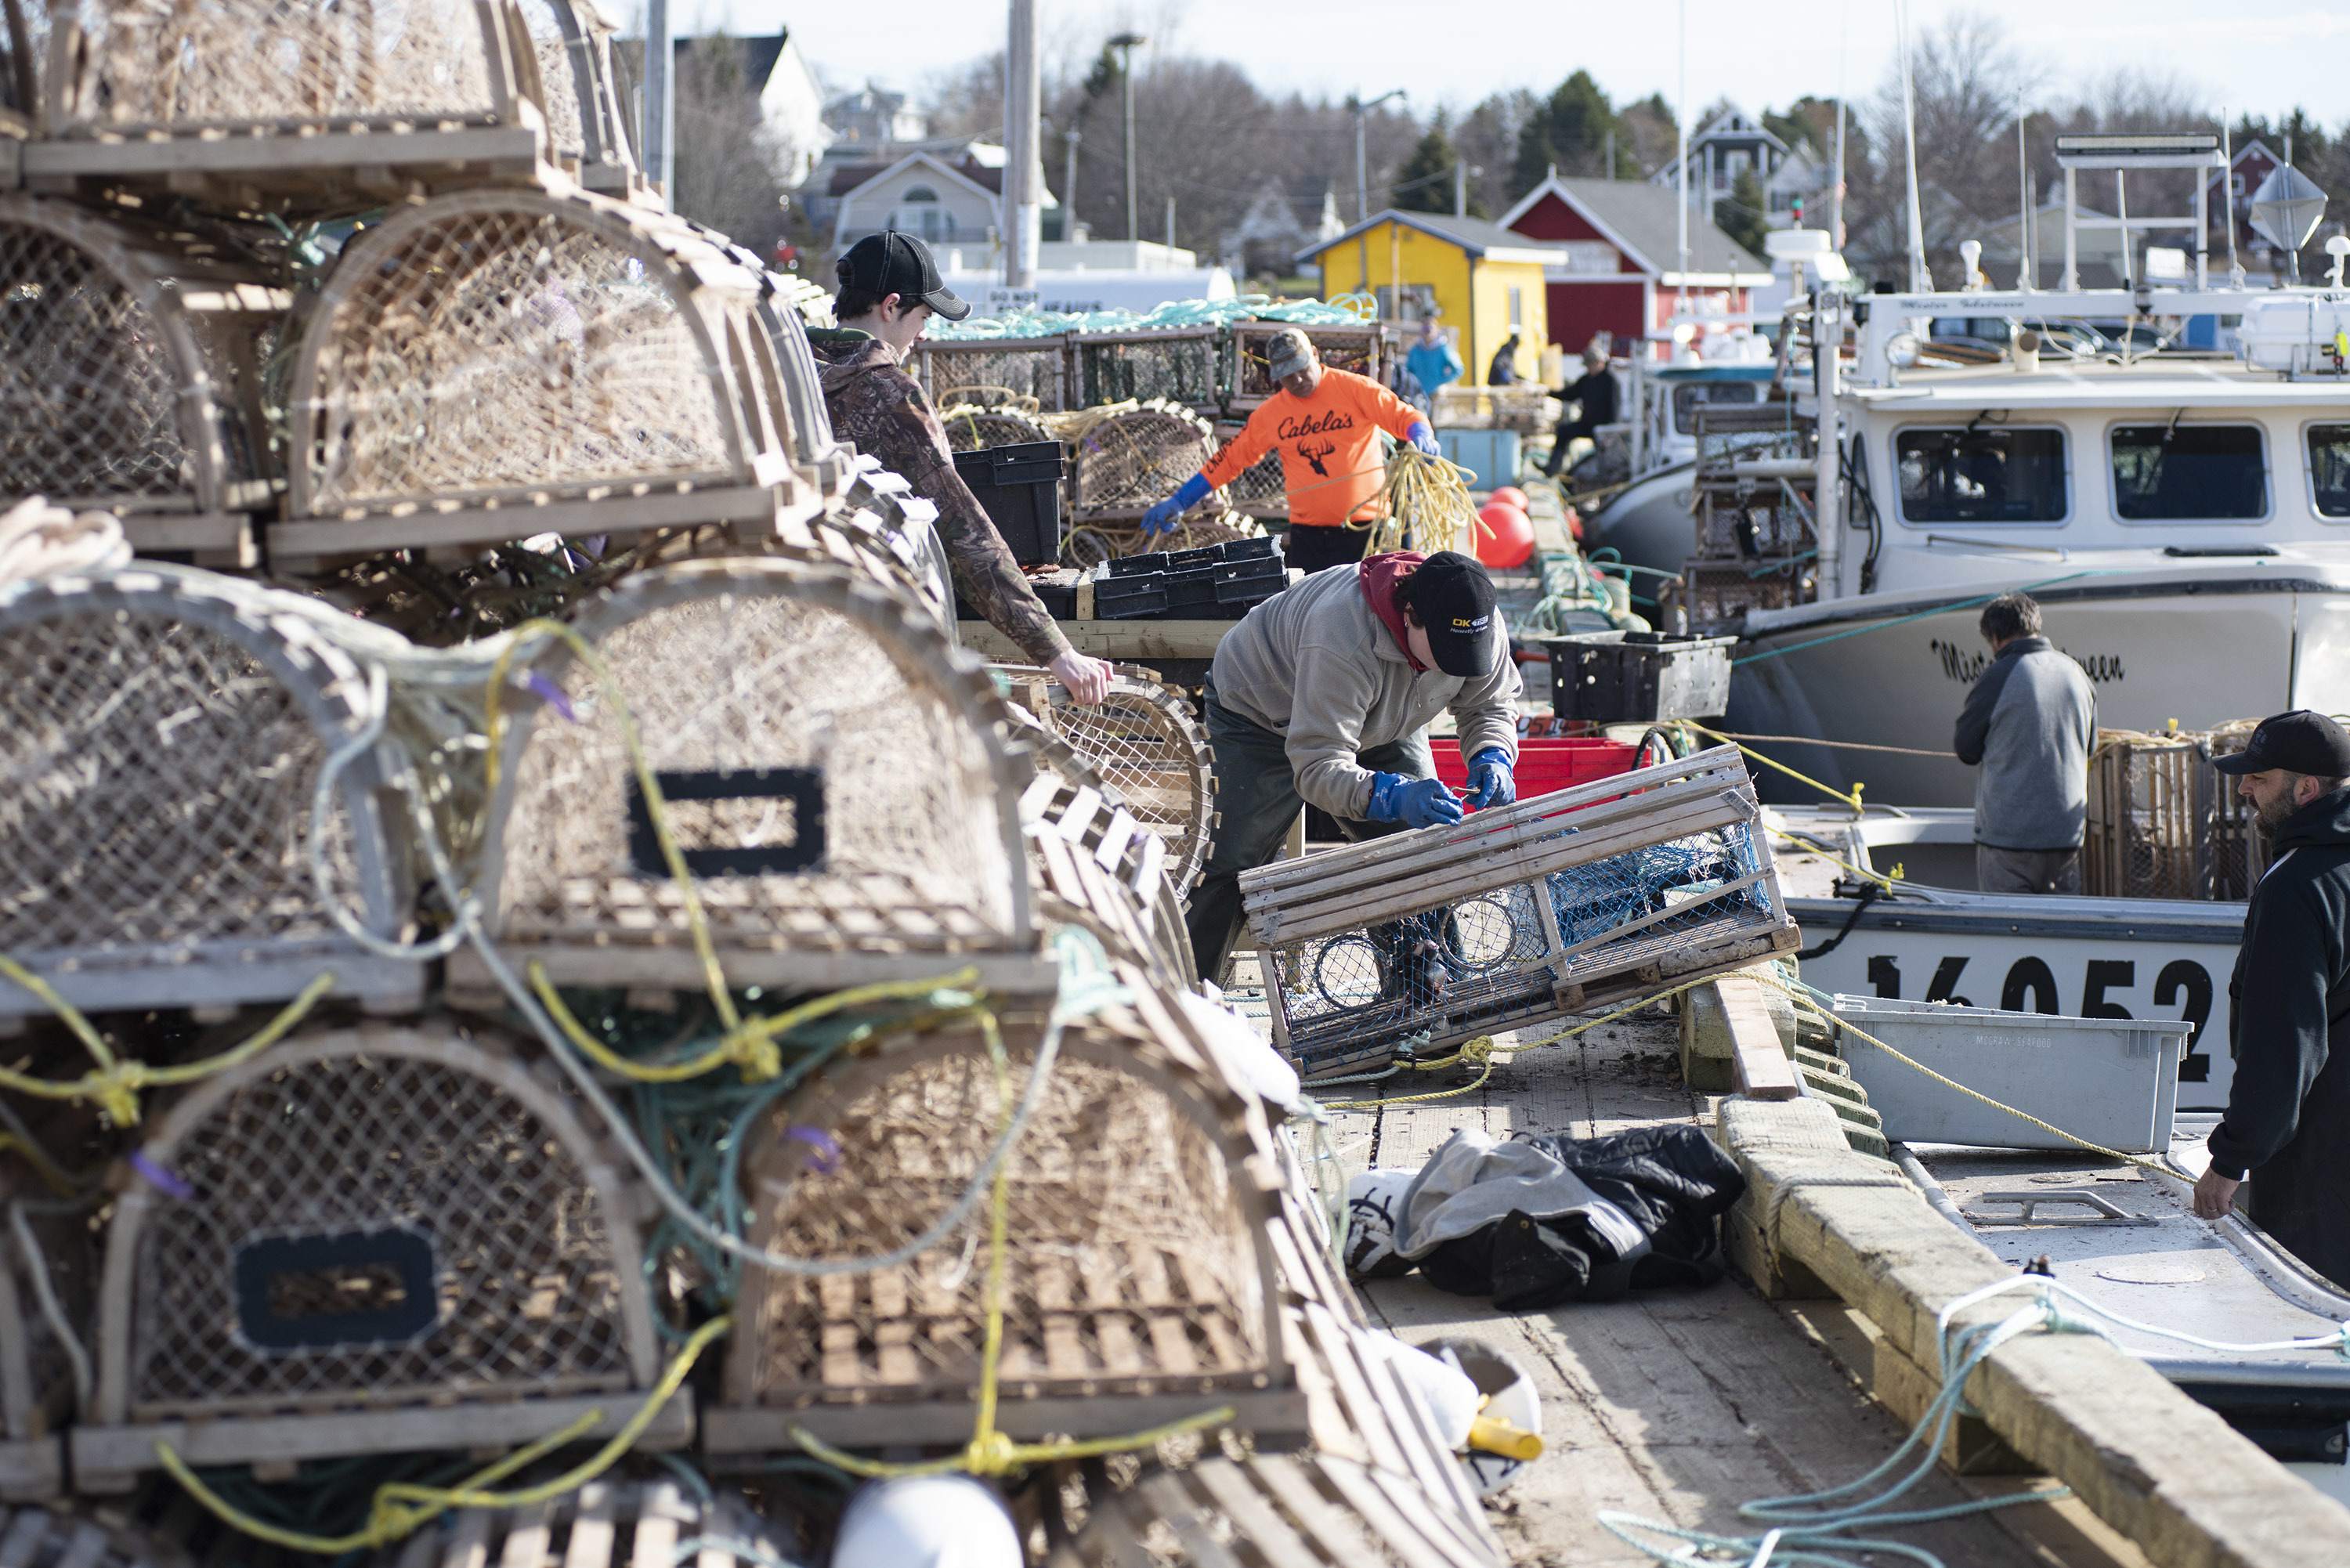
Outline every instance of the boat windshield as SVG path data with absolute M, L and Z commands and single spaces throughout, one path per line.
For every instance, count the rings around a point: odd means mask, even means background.
M 2314 424 L 2307 430 L 2308 453 L 2315 508 L 2322 517 L 2350 520 L 2350 424 Z
M 1712 380 L 1690 382 L 1675 386 L 1672 394 L 1675 429 L 1681 434 L 1694 434 L 1698 407 L 1707 404 L 1752 405 L 1762 401 L 1766 383 L 1751 380 Z
M 2021 524 L 2062 522 L 2066 514 L 2064 433 L 2059 429 L 1958 428 L 1910 428 L 1898 432 L 1896 447 L 1903 520 L 1915 523 Z
M 2267 510 L 2265 466 L 2262 431 L 2258 425 L 2172 424 L 2121 425 L 2112 431 L 2112 465 L 2117 515 L 2126 522 L 2251 519 L 2264 516 Z

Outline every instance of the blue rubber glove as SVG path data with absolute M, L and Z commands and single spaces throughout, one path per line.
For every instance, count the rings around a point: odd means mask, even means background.
M 1483 809 L 1511 805 L 1516 800 L 1512 757 L 1506 747 L 1492 746 L 1480 751 L 1471 761 L 1468 771 L 1469 792 L 1463 799 L 1469 809 Z
M 1211 488 L 1203 474 L 1196 474 L 1182 485 L 1173 496 L 1152 506 L 1145 513 L 1141 524 L 1146 538 L 1159 532 L 1173 530 L 1180 515 L 1203 501 Z
M 1429 423 L 1424 421 L 1416 421 L 1408 428 L 1407 439 L 1419 452 L 1431 457 L 1440 457 L 1442 453 L 1441 444 Z
M 1367 810 L 1368 819 L 1380 822 L 1401 822 L 1413 828 L 1455 824 L 1462 820 L 1463 813 L 1460 800 L 1440 779 L 1411 779 L 1391 774 L 1375 773 Z

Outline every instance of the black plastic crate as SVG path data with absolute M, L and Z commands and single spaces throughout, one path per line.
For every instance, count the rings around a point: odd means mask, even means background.
M 1661 633 L 1608 631 L 1541 640 L 1550 657 L 1553 711 L 1557 717 L 1605 723 L 1627 723 L 1715 717 L 1726 712 L 1731 678 L 1730 652 L 1736 638 L 1679 637 Z
M 1220 544 L 1168 553 L 1166 557 L 1167 566 L 1170 571 L 1191 569 L 1214 566 L 1224 559 Z
M 1164 572 L 1167 568 L 1168 555 L 1164 552 L 1139 554 L 1112 558 L 1105 564 L 1105 576 L 1114 578 L 1135 576 Z
M 1218 603 L 1216 567 L 1212 563 L 1169 571 L 1165 578 L 1170 617 L 1184 618 L 1187 612 L 1211 607 Z
M 1074 619 L 1076 613 L 1076 580 L 1073 573 L 1065 580 L 1031 578 L 1031 587 L 1047 612 L 1055 619 Z
M 1216 599 L 1225 605 L 1253 605 L 1273 596 L 1288 587 L 1287 570 L 1276 557 L 1222 562 L 1214 568 Z
M 1103 619 L 1143 618 L 1163 615 L 1170 606 L 1165 573 L 1148 572 L 1130 576 L 1097 577 L 1093 585 L 1095 617 Z
M 1214 546 L 1222 560 L 1228 562 L 1259 559 L 1280 559 L 1276 541 L 1268 535 L 1224 541 Z
M 1057 563 L 1062 544 L 1060 488 L 1066 467 L 1064 450 L 1056 441 L 1002 446 L 955 454 L 955 468 L 1004 539 L 1018 565 Z

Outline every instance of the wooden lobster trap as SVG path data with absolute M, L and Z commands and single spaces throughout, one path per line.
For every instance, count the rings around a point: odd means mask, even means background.
M 806 516 L 825 498 L 795 466 L 787 399 L 771 331 L 757 319 L 757 279 L 691 226 L 666 215 L 582 192 L 482 189 L 408 207 L 352 240 L 329 275 L 296 354 L 289 516 L 270 532 L 272 564 L 287 572 L 393 549 L 458 550 L 537 535 L 633 537 L 669 527 L 729 524 L 752 542 L 772 535 L 779 511 Z
M 1243 902 L 1265 971 L 1276 1045 L 1309 1076 L 1381 1065 L 1401 1048 L 1432 1049 L 1540 1022 L 1791 950 L 1801 939 L 1783 904 L 1750 781 L 1734 746 L 1480 812 L 1460 825 L 1400 834 L 1243 874 Z
M 943 628 L 952 620 L 953 590 L 948 560 L 935 528 L 935 504 L 912 493 L 910 485 L 868 455 L 858 454 L 847 494 L 811 519 L 782 522 L 770 553 L 790 558 L 844 566 L 908 598 Z
M 1269 344 L 1274 334 L 1288 330 L 1303 330 L 1325 368 L 1346 370 L 1377 380 L 1383 379 L 1382 330 L 1376 325 L 1306 325 L 1269 321 L 1233 322 L 1229 328 L 1229 356 L 1223 408 L 1228 414 L 1243 415 L 1266 401 L 1280 389 L 1270 374 Z
M 1014 699 L 1047 730 L 1077 754 L 1137 821 L 1163 841 L 1166 876 L 1180 896 L 1189 892 L 1207 857 L 1215 824 L 1213 759 L 1208 739 L 1185 694 L 1141 666 L 1118 666 L 1107 698 L 1098 704 L 1077 704 L 1048 670 L 1030 666 L 998 666 Z
M 0 1501 L 43 1501 L 58 1495 L 65 1484 L 64 1429 L 78 1408 L 78 1378 L 88 1372 L 75 1363 L 95 1321 L 95 1261 L 87 1216 L 77 1205 L 40 1201 L 37 1194 L 0 1178 L 0 1256 L 5 1259 L 0 1269 Z
M 106 1232 L 92 1406 L 71 1436 L 77 1485 L 88 1490 L 123 1490 L 165 1443 L 195 1467 L 530 1442 L 596 1411 L 606 1436 L 634 1416 L 662 1372 L 635 1218 L 638 1194 L 551 1063 L 529 1064 L 498 1035 L 444 1023 L 320 1031 L 273 1047 L 186 1090 L 151 1125 Z M 691 1434 L 691 1397 L 681 1391 L 653 1417 L 649 1446 L 680 1446 Z
M 1070 515 L 1077 523 L 1134 520 L 1172 494 L 1203 468 L 1211 452 L 1211 427 L 1195 413 L 1177 404 L 1162 401 L 1115 412 L 1090 421 L 1070 440 Z
M 1095 407 L 1132 401 L 1172 403 L 1212 415 L 1220 404 L 1221 330 L 1211 326 L 1110 334 L 1084 333 L 1070 339 L 1078 391 L 1074 407 Z
M 1057 412 L 1082 405 L 1071 395 L 1070 347 L 1067 337 L 1057 336 L 1034 338 L 971 338 L 921 341 L 916 345 L 907 365 L 936 409 L 948 407 L 981 393 L 993 400 L 1010 400 L 1033 411 Z
M 2158 734 L 2104 730 L 2089 761 L 2085 829 L 2081 859 L 2083 892 L 2109 897 L 2234 900 L 2247 898 L 2269 863 L 2269 846 L 2256 829 L 2248 805 L 2212 765 L 2213 758 L 2241 748 L 2249 725 L 2209 732 Z
M 1017 804 L 1031 774 L 1003 732 L 1003 705 L 981 664 L 956 651 L 928 613 L 849 572 L 782 558 L 690 562 L 633 576 L 578 618 L 609 680 L 552 644 L 532 673 L 543 702 L 513 722 L 498 749 L 483 876 L 489 934 L 515 968 L 538 961 L 556 985 L 702 988 L 681 886 L 673 880 L 622 725 L 633 726 L 719 956 L 735 986 L 829 988 L 979 968 L 983 985 L 1023 992 L 1051 989 L 1053 970 L 1038 956 L 1019 838 Z M 494 996 L 480 959 L 463 949 L 448 961 L 452 994 Z
M 624 190 L 630 173 L 605 29 L 561 0 L 377 0 L 292 11 L 257 0 L 221 0 L 162 8 L 126 0 L 29 0 L 7 10 L 21 57 L 45 62 L 36 136 L 20 149 L 23 179 L 32 188 L 88 194 L 125 189 L 301 215 L 333 213 L 498 181 L 527 182 L 555 160 L 577 177 Z
M 1118 970 L 1131 1000 L 1067 1026 L 1009 1155 L 997 1429 L 1018 1438 L 1116 1436 L 1230 1407 L 1230 1423 L 1272 1448 L 1305 1430 L 1305 1400 L 1286 1359 L 1272 1229 L 1281 1177 L 1261 1109 L 1224 1072 L 1179 1006 L 1133 968 Z M 705 1412 L 704 1446 L 714 1454 L 790 1449 L 796 1426 L 837 1447 L 960 1445 L 972 1436 L 985 1337 L 989 1243 L 985 1204 L 908 1262 L 858 1268 L 921 1240 L 974 1190 L 1005 1122 L 1002 1086 L 979 1025 L 961 1020 L 924 1031 L 906 1029 L 831 1065 L 780 1106 L 743 1170 L 752 1241 L 769 1251 L 841 1269 L 817 1274 L 745 1266 L 722 1405 Z M 1000 1014 L 1011 1095 L 1026 1099 L 1047 1029 L 1040 1015 Z
M 118 513 L 134 549 L 191 551 L 203 565 L 250 566 L 255 561 L 250 512 L 276 505 L 258 383 L 290 297 L 253 269 L 189 253 L 169 235 L 48 198 L 0 193 L 0 507 L 35 493 L 70 509 Z
M 367 680 L 353 660 L 277 600 L 292 597 L 201 571 L 164 568 L 21 584 L 0 593 L 0 949 L 81 1011 L 194 1007 L 201 1012 L 289 999 L 330 971 L 335 992 L 379 1008 L 413 1007 L 421 998 L 421 965 L 374 954 L 344 932 L 320 895 L 313 857 L 353 920 L 378 938 L 396 939 L 410 923 L 411 900 L 372 753 L 361 752 L 328 787 L 327 821 L 314 819 L 314 792 L 329 756 L 364 732 L 375 710 Z M 47 1013 L 47 1003 L 12 983 L 0 981 L 0 1017 Z

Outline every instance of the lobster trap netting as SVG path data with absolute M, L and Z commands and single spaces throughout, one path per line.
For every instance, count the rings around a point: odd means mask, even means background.
M 1233 511 L 1253 517 L 1287 517 L 1289 505 L 1280 450 L 1271 451 L 1234 478 L 1225 488 L 1226 504 Z
M 1032 340 L 983 339 L 950 342 L 926 341 L 917 346 L 910 368 L 936 409 L 975 402 L 994 406 L 1009 402 L 1029 412 L 1062 410 L 1075 406 L 1068 394 L 1065 339 L 1054 337 Z
M 232 327 L 194 328 L 155 271 L 166 260 L 147 251 L 132 233 L 62 202 L 26 196 L 0 196 L 0 496 L 43 495 L 58 504 L 218 510 L 225 485 L 259 476 L 253 442 L 229 395 L 237 374 L 228 361 Z
M 395 932 L 406 914 L 394 897 L 369 760 L 346 773 L 321 841 L 313 846 L 313 788 L 328 753 L 359 731 L 372 710 L 364 678 L 348 656 L 273 608 L 267 592 L 234 580 L 138 571 L 95 581 L 36 582 L 0 594 L 0 950 L 36 968 L 99 955 L 110 970 L 308 950 L 338 934 L 313 881 L 313 848 L 325 860 L 330 885 L 379 935 Z
M 1184 694 L 1143 672 L 1118 670 L 1107 698 L 1097 705 L 1076 703 L 1045 670 L 1009 665 L 1001 670 L 1014 696 L 1055 735 L 1080 756 L 1134 817 L 1166 842 L 1166 876 L 1180 893 L 1189 890 L 1209 852 L 1214 813 L 1212 755 L 1206 734 Z
M 1213 407 L 1221 396 L 1219 335 L 1212 327 L 1194 331 L 1128 337 L 1081 337 L 1074 342 L 1080 392 L 1077 407 L 1096 407 L 1124 402 L 1163 400 L 1179 405 Z
M 1281 388 L 1271 373 L 1270 341 L 1278 332 L 1302 330 L 1313 346 L 1324 368 L 1345 370 L 1377 380 L 1380 372 L 1378 330 L 1376 327 L 1293 326 L 1276 323 L 1235 324 L 1231 329 L 1232 361 L 1229 400 L 1234 407 L 1256 405 L 1272 397 Z
M 1072 512 L 1078 516 L 1139 512 L 1171 495 L 1203 467 L 1211 454 L 1210 426 L 1180 405 L 1159 402 L 1113 411 L 1086 422 L 1081 431 L 1064 431 L 1072 446 L 1071 478 Z
M 145 1161 L 178 1185 L 170 1196 L 145 1181 L 125 1193 L 109 1231 L 98 1404 L 105 1424 L 266 1411 L 620 1391 L 646 1387 L 658 1373 L 650 1321 L 625 1196 L 567 1100 L 492 1045 L 438 1030 L 376 1028 L 323 1033 L 274 1048 L 196 1086 L 167 1110 L 140 1150 Z
M 539 92 L 536 98 L 546 121 L 550 151 L 559 159 L 579 159 L 590 149 L 590 125 L 598 107 L 591 54 L 577 15 L 568 0 L 514 0 L 530 44 Z
M 1009 1156 L 1001 1378 L 1006 1402 L 1053 1395 L 1181 1392 L 1263 1386 L 1271 1355 L 1267 1291 L 1251 1194 L 1205 1080 L 1164 1062 L 1145 1033 L 1107 1018 L 1067 1029 L 1038 1105 Z M 1037 1059 L 1035 1031 L 1009 1030 L 1007 1065 L 999 1076 L 977 1027 L 888 1042 L 868 1058 L 831 1070 L 780 1108 L 745 1174 L 756 1241 L 794 1256 L 846 1261 L 885 1254 L 919 1238 L 972 1187 Z M 814 1277 L 746 1269 L 727 1384 L 732 1405 L 970 1399 L 980 1381 L 989 1248 L 983 1212 L 904 1265 Z
M 1003 744 L 999 704 L 983 673 L 956 662 L 941 631 L 909 603 L 832 569 L 781 558 L 690 563 L 633 576 L 580 623 L 609 674 L 608 685 L 565 651 L 549 651 L 537 673 L 547 701 L 506 742 L 494 820 L 494 930 L 502 940 L 565 945 L 676 944 L 688 933 L 682 888 L 672 879 L 621 726 L 626 713 L 665 803 L 661 808 L 719 945 L 767 950 L 1000 950 L 1028 946 L 1014 816 L 1024 774 Z
M 296 516 L 394 503 L 588 491 L 621 484 L 743 483 L 747 471 L 723 346 L 711 329 L 725 306 L 704 300 L 654 222 L 593 198 L 473 192 L 432 202 L 359 235 L 344 252 L 302 346 L 294 405 L 304 428 L 292 478 Z
M 941 410 L 940 417 L 953 452 L 979 451 L 1001 446 L 1040 443 L 1055 439 L 1030 415 L 1013 408 L 990 408 L 968 402 Z
M 359 0 L 358 4 L 289 8 L 263 0 L 206 0 L 165 6 L 124 0 L 62 0 L 50 7 L 78 26 L 80 43 L 71 69 L 49 82 L 49 124 L 54 130 L 79 133 L 290 125 L 320 120 L 485 120 L 500 109 L 492 73 L 504 64 L 495 30 L 504 23 L 501 7 L 462 0 Z

